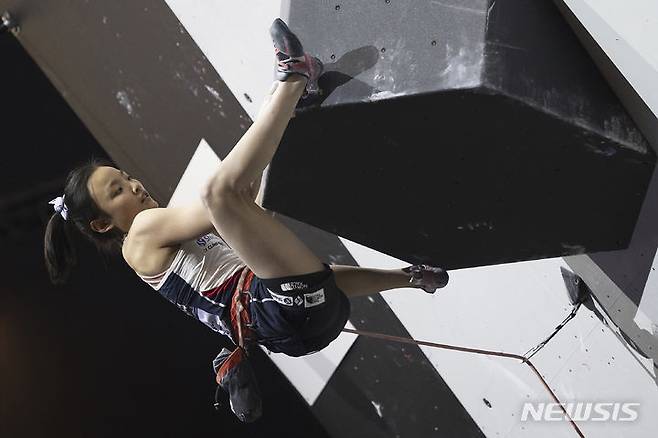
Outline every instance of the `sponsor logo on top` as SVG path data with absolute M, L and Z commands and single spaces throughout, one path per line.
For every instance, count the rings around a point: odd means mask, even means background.
M 287 282 L 289 283 L 285 283 L 281 284 L 281 290 L 284 291 L 297 290 L 302 289 L 306 289 L 309 287 L 308 284 L 301 282 Z

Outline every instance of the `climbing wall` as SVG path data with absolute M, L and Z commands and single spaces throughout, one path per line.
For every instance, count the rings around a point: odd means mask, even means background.
M 352 327 L 430 341 L 522 354 L 544 340 L 572 309 L 560 268 L 580 274 L 595 296 L 532 360 L 561 402 L 639 402 L 638 417 L 634 422 L 577 421 L 585 436 L 648 436 L 657 426 L 658 386 L 656 382 L 658 281 L 655 275 L 657 182 L 652 177 L 655 160 L 647 118 L 658 112 L 652 86 L 658 77 L 652 39 L 638 36 L 637 29 L 654 32 L 658 11 L 649 1 L 621 9 L 611 1 L 524 2 L 520 0 L 329 2 L 313 1 L 193 2 L 178 0 L 113 3 L 37 1 L 0 0 L 1 9 L 11 11 L 21 27 L 18 38 L 118 165 L 138 176 L 161 202 L 175 204 L 189 199 L 249 126 L 274 76 L 267 28 L 274 17 L 283 16 L 328 66 L 321 99 L 305 102 L 289 130 L 266 181 L 266 204 L 327 263 L 399 268 L 412 261 L 436 261 L 452 268 L 450 286 L 433 296 L 417 290 L 399 290 L 353 300 Z M 333 437 L 448 436 L 578 436 L 568 422 L 522 421 L 523 404 L 552 401 L 538 379 L 523 364 L 507 359 L 391 343 L 344 334 L 330 349 L 299 360 L 270 355 Z

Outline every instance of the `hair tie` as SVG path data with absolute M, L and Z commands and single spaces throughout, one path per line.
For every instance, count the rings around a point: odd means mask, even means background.
M 49 204 L 53 205 L 54 207 L 55 212 L 59 213 L 63 218 L 65 220 L 67 220 L 68 214 L 68 209 L 64 201 L 65 197 L 65 195 L 61 197 L 58 197 L 50 201 L 49 200 Z

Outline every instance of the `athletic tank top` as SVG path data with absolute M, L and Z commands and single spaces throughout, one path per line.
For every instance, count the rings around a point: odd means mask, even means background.
M 184 242 L 176 254 L 169 268 L 160 274 L 153 276 L 138 276 L 164 297 L 189 315 L 203 323 L 213 330 L 226 335 L 233 341 L 230 320 L 230 301 L 242 271 L 246 266 L 225 241 L 215 234 L 207 234 L 197 239 Z

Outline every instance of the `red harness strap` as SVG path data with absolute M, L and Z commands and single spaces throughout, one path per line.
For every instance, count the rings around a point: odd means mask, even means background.
M 230 354 L 219 368 L 216 375 L 216 382 L 221 385 L 222 381 L 229 371 L 236 368 L 240 363 L 246 359 L 247 351 L 244 343 L 253 340 L 253 332 L 249 327 L 251 321 L 248 309 L 250 297 L 248 290 L 255 274 L 246 266 L 241 273 L 233 297 L 231 298 L 230 317 L 234 338 L 238 343 L 238 347 Z
M 224 378 L 230 370 L 235 368 L 239 363 L 245 359 L 246 355 L 246 349 L 238 347 L 232 352 L 220 367 L 217 372 L 216 377 L 216 381 L 218 385 L 221 385 Z
M 253 339 L 253 331 L 248 327 L 251 323 L 250 315 L 248 310 L 249 308 L 250 295 L 248 291 L 254 276 L 254 274 L 249 268 L 245 266 L 242 271 L 240 276 L 233 296 L 231 300 L 230 316 L 234 335 L 236 335 L 239 347 L 244 347 L 245 341 L 249 341 Z

